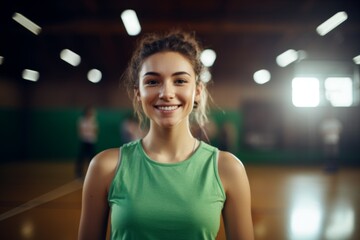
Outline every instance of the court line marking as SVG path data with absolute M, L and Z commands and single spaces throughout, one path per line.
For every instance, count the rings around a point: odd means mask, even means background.
M 4 213 L 0 215 L 0 221 L 1 221 L 16 215 L 28 210 L 36 207 L 42 204 L 46 203 L 63 196 L 82 188 L 82 184 L 83 185 L 81 180 L 75 180 L 73 181 L 68 183 L 47 193 L 42 195 L 23 204 Z

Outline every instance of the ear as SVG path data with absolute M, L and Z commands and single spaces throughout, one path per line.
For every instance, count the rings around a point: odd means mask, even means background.
M 135 97 L 137 101 L 141 101 L 140 92 L 138 88 L 134 88 L 134 97 Z
M 204 86 L 200 80 L 199 82 L 196 86 L 195 93 L 195 102 L 199 102 L 201 100 L 201 96 Z

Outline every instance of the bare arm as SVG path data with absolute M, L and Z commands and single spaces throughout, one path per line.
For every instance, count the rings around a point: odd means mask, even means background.
M 110 149 L 102 152 L 93 158 L 89 166 L 84 183 L 83 189 L 81 217 L 80 222 L 78 240 L 105 239 L 106 237 L 106 233 L 108 221 L 109 207 L 107 200 L 108 190 L 114 175 L 116 167 L 118 162 L 119 150 L 115 149 Z
M 226 200 L 223 211 L 223 216 L 226 235 L 227 239 L 232 240 L 253 240 L 254 238 L 253 226 L 251 212 L 251 196 L 249 184 L 245 169 L 242 163 L 233 155 L 227 152 L 220 152 L 219 157 L 219 172 L 226 194 Z

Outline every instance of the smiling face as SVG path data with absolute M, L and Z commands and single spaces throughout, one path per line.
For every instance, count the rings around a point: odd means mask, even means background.
M 193 108 L 194 101 L 200 97 L 201 87 L 197 86 L 195 73 L 191 64 L 183 55 L 175 52 L 160 52 L 146 58 L 141 67 L 139 75 L 139 88 L 134 90 L 137 98 L 141 103 L 142 108 L 147 117 L 151 120 L 151 124 L 167 128 L 183 124 L 187 125 L 189 121 L 189 116 Z

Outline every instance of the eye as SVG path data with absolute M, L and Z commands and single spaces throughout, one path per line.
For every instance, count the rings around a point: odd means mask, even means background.
M 188 82 L 187 80 L 183 79 L 176 79 L 175 82 L 175 84 L 180 85 L 182 85 Z
M 154 86 L 160 83 L 159 82 L 157 79 L 146 79 L 144 83 L 146 83 L 144 84 L 150 86 Z

